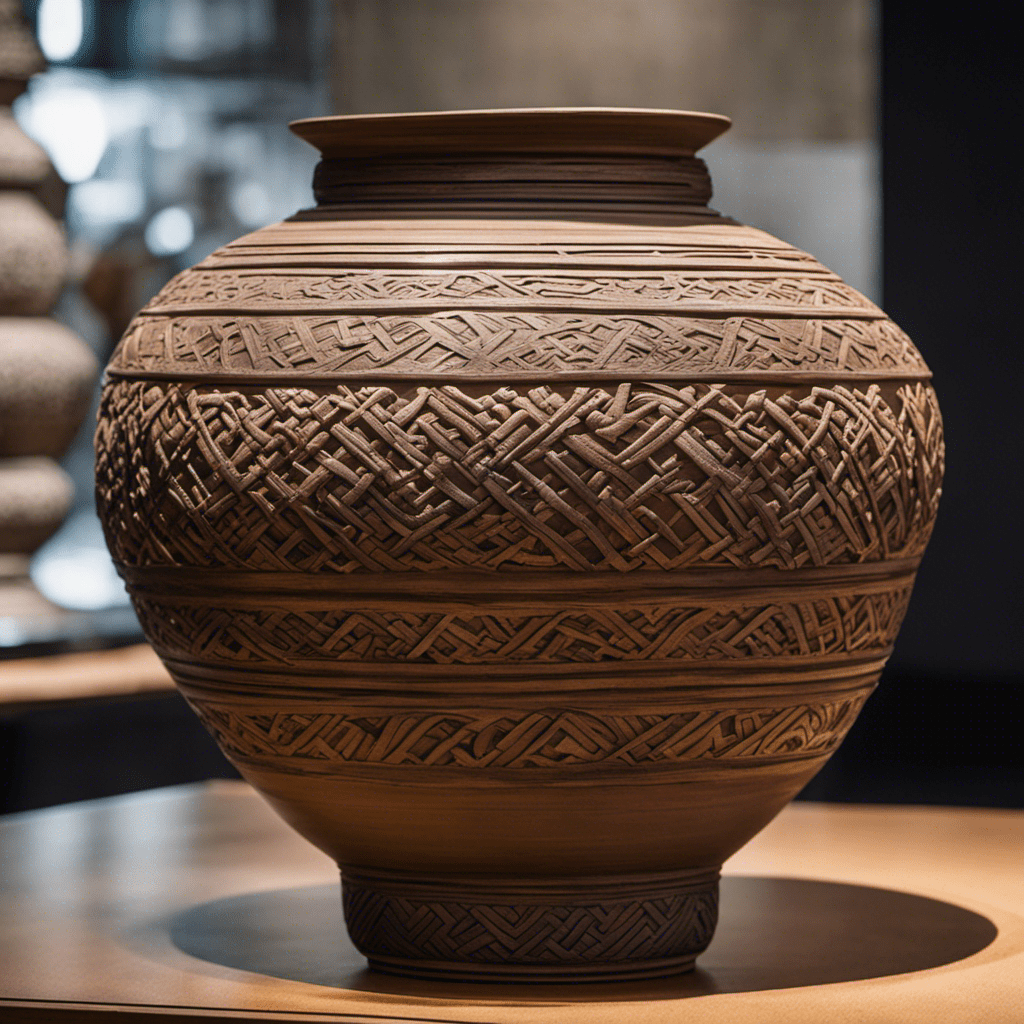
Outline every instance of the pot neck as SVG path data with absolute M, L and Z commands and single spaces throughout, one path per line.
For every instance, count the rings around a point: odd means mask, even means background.
M 728 119 L 715 115 L 686 112 L 583 108 L 329 117 L 295 122 L 292 130 L 320 150 L 323 158 L 313 176 L 317 208 L 297 215 L 297 219 L 421 217 L 633 220 L 671 222 L 725 220 L 707 207 L 712 186 L 705 163 L 693 154 L 727 128 Z
M 321 217 L 437 217 L 458 216 L 551 218 L 628 217 L 634 215 L 677 218 L 719 219 L 707 206 L 712 194 L 711 181 L 705 163 L 697 157 L 515 156 L 470 155 L 445 159 L 408 157 L 364 159 L 324 159 L 315 170 L 313 189 L 318 206 L 312 214 Z

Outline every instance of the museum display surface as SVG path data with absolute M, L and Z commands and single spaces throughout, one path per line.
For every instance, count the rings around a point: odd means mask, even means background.
M 336 870 L 332 862 L 290 830 L 244 783 L 217 782 L 132 795 L 12 816 L 0 822 L 0 1020 L 16 1022 L 294 1021 L 338 1022 L 399 1021 L 508 1024 L 872 1024 L 1017 1024 L 1024 1001 L 1024 900 L 1018 854 L 1024 839 L 1024 815 L 1020 811 L 792 804 L 725 865 L 721 923 L 696 971 L 663 979 L 590 985 L 489 985 L 395 978 L 368 969 L 340 926 Z
M 293 127 L 324 154 L 313 184 L 318 206 L 225 246 L 166 286 L 133 321 L 110 362 L 97 440 L 97 496 L 110 547 L 148 637 L 222 750 L 290 824 L 342 866 L 344 914 L 354 944 L 377 970 L 420 977 L 530 981 L 646 979 L 690 969 L 715 932 L 720 865 L 783 808 L 840 744 L 890 654 L 939 503 L 943 456 L 941 424 L 927 366 L 906 335 L 879 309 L 804 252 L 710 210 L 711 181 L 696 152 L 728 127 L 726 117 L 683 112 L 580 109 L 316 118 Z

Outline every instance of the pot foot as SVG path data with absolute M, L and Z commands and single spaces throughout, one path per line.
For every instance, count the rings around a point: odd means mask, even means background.
M 661 977 L 692 970 L 696 957 L 709 945 L 717 920 L 719 871 L 717 867 L 652 874 L 608 877 L 528 879 L 434 876 L 342 870 L 344 917 L 353 942 L 375 971 L 412 977 L 487 982 L 623 981 Z

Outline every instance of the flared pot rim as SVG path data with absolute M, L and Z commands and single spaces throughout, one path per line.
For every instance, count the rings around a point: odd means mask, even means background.
M 392 157 L 530 154 L 689 157 L 728 130 L 732 119 L 720 114 L 680 110 L 601 107 L 555 107 L 341 115 L 306 118 L 290 122 L 292 131 L 321 152 L 325 159 L 368 159 Z

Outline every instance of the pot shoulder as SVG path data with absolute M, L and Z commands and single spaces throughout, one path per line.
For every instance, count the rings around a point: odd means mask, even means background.
M 680 225 L 648 225 L 536 220 L 378 220 L 293 219 L 244 236 L 172 280 L 135 318 L 110 363 L 114 373 L 272 378 L 296 383 L 308 378 L 518 378 L 546 383 L 578 378 L 692 380 L 738 375 L 737 379 L 846 375 L 924 378 L 928 368 L 910 340 L 878 307 L 811 256 L 757 229 L 721 222 Z

